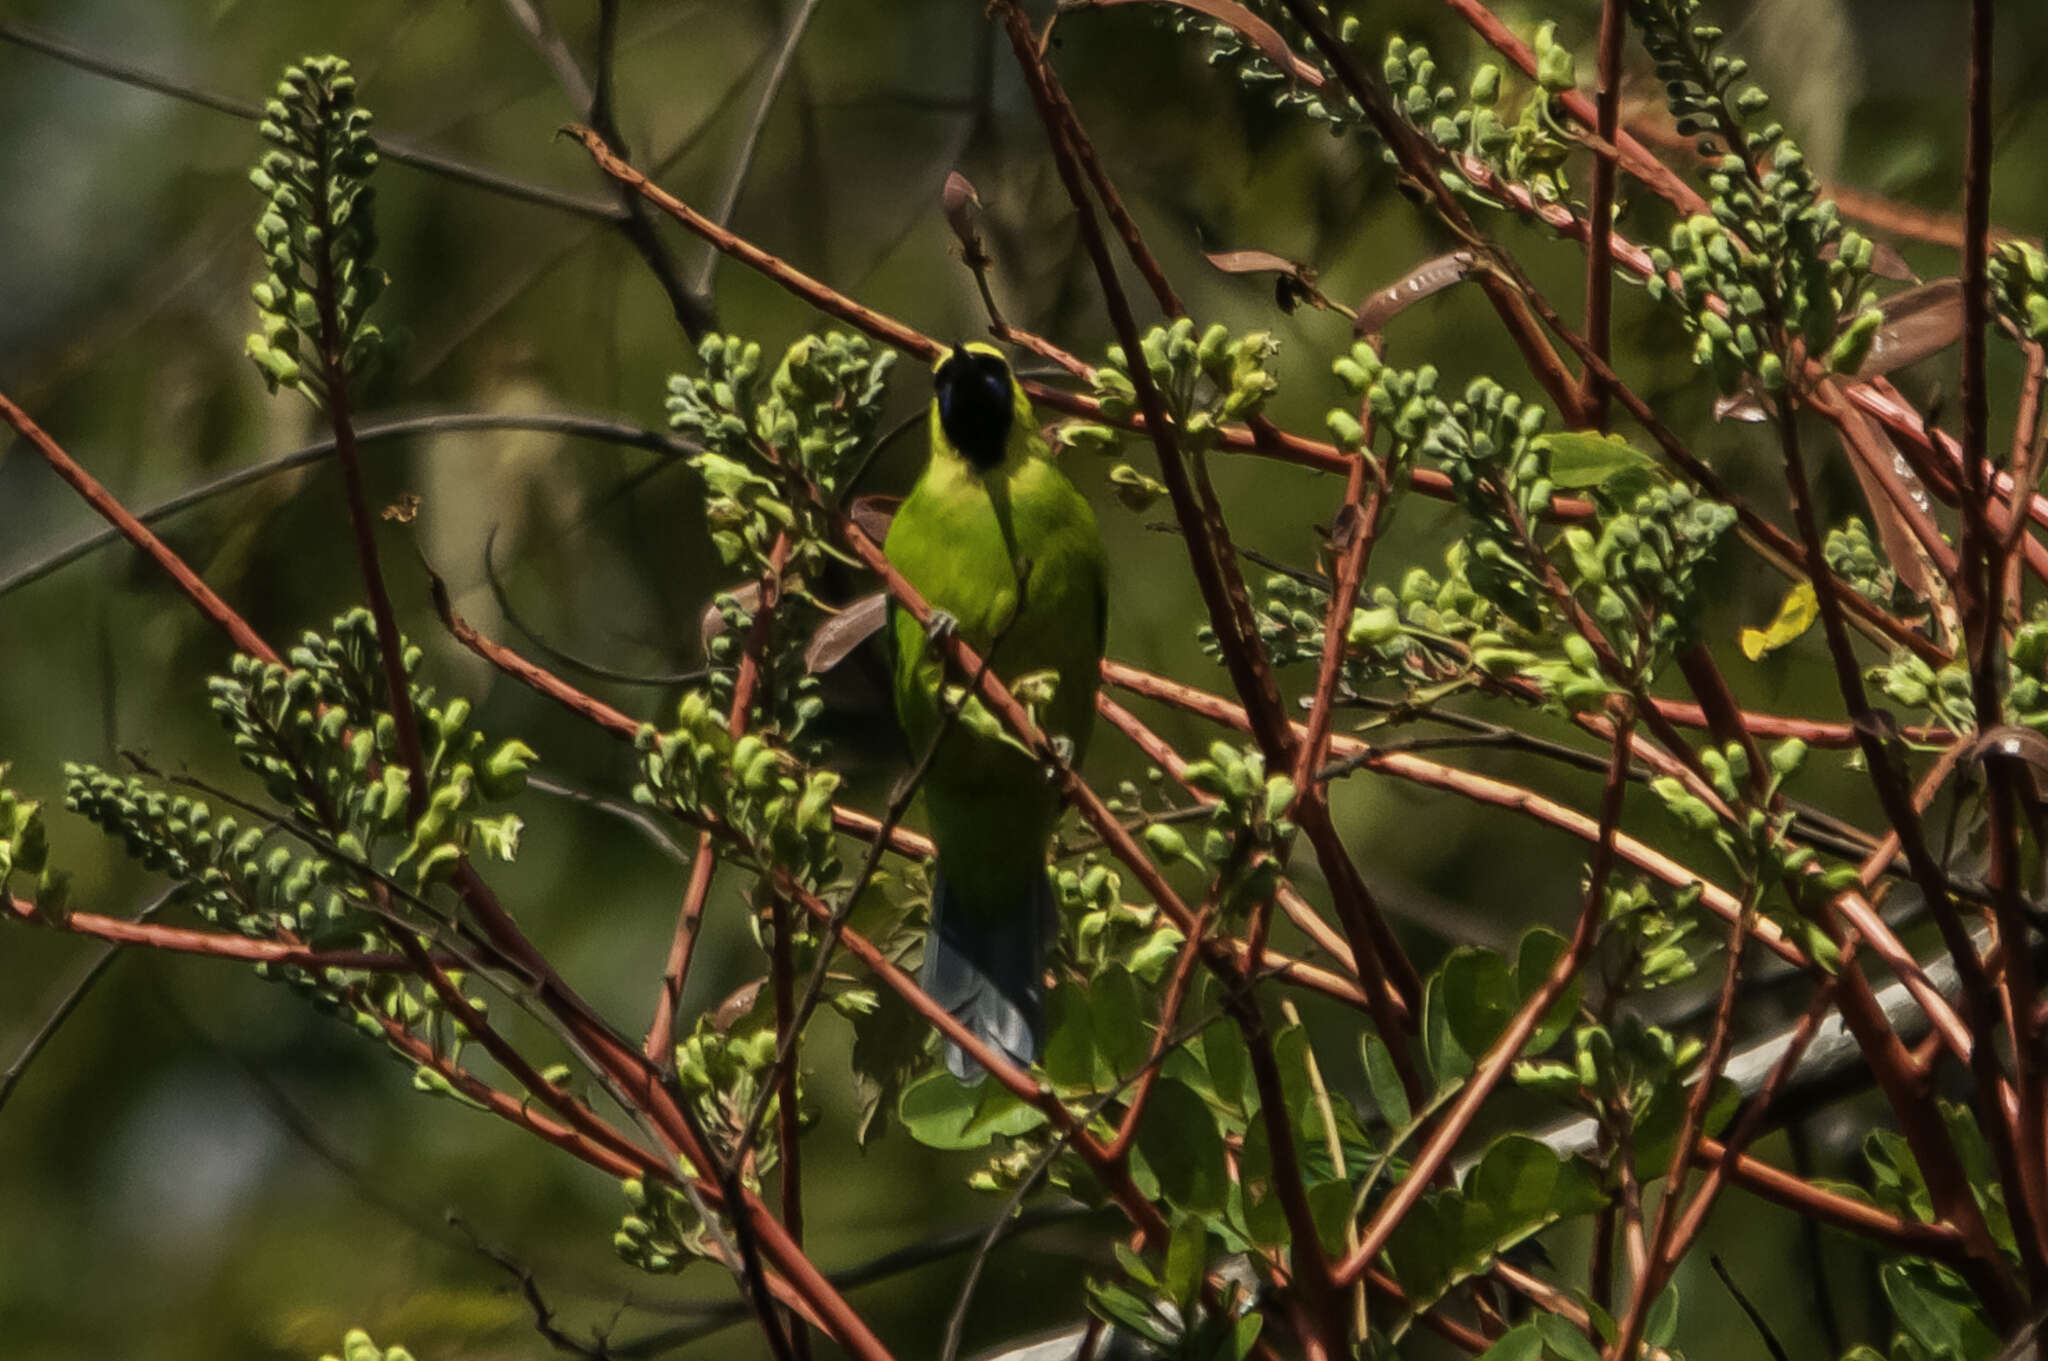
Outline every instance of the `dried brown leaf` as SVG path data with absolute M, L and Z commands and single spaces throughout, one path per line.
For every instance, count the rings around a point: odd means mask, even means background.
M 1393 283 L 1372 293 L 1362 302 L 1354 326 L 1354 333 L 1360 335 L 1376 334 L 1399 313 L 1412 304 L 1446 289 L 1469 277 L 1476 264 L 1472 252 L 1461 250 L 1426 261 Z
M 864 642 L 882 629 L 886 623 L 888 598 L 886 592 L 878 592 L 856 600 L 822 622 L 814 632 L 805 649 L 806 667 L 813 674 L 822 674 L 834 668 Z
M 1302 276 L 1306 267 L 1271 252 L 1253 249 L 1241 249 L 1229 251 L 1205 253 L 1205 258 L 1220 271 L 1232 274 L 1246 274 L 1272 272 Z
M 1315 88 L 1321 88 L 1324 82 L 1322 72 L 1296 55 L 1276 29 L 1245 7 L 1230 0 L 1150 0 L 1150 2 L 1172 3 L 1226 25 L 1259 50 L 1276 68 Z M 1148 0 L 1087 0 L 1086 4 L 1075 7 L 1105 7 L 1144 2 Z
M 1938 279 L 1880 300 L 1879 307 L 1885 318 L 1855 376 L 1865 379 L 1885 374 L 1943 351 L 1960 340 L 1964 327 L 1963 289 L 1959 278 Z

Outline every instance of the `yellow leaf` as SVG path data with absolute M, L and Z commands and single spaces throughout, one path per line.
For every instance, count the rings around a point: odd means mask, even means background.
M 1770 625 L 1766 629 L 1743 628 L 1739 639 L 1741 650 L 1748 659 L 1755 661 L 1795 640 L 1807 631 L 1818 617 L 1818 607 L 1813 585 L 1809 582 L 1800 582 L 1787 593 Z

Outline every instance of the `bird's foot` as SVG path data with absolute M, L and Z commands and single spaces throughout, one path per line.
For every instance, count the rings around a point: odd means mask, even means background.
M 941 609 L 933 609 L 925 626 L 926 638 L 935 645 L 958 635 L 959 623 L 956 617 Z
M 1073 762 L 1076 750 L 1073 741 L 1064 735 L 1054 735 L 1050 739 L 1053 752 L 1060 766 L 1070 766 Z

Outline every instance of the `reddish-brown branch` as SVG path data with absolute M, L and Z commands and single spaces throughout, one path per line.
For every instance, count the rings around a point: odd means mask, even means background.
M 1695 1158 L 1705 1166 L 1727 1166 L 1728 1179 L 1749 1192 L 1794 1211 L 1878 1241 L 1898 1250 L 1920 1254 L 1957 1266 L 1969 1261 L 1969 1250 L 1962 1233 L 1948 1223 L 1929 1223 L 1902 1217 L 1858 1199 L 1823 1188 L 1748 1155 L 1737 1156 L 1730 1165 L 1727 1147 L 1714 1138 L 1700 1139 Z
M 801 1246 L 804 1232 L 800 1146 L 800 1113 L 798 1102 L 796 1062 L 777 1064 L 777 1125 L 782 1221 L 792 1241 Z M 797 1024 L 789 905 L 781 893 L 770 892 L 771 991 L 778 1042 L 793 1035 Z M 798 1351 L 806 1356 L 809 1349 L 798 1324 Z M 741 1148 L 741 1157 L 749 1151 Z
M 1997 1009 L 1990 980 L 1950 896 L 1945 875 L 1927 847 L 1912 798 L 1896 777 L 1848 637 L 1838 583 L 1827 570 L 1794 410 L 1782 403 L 1777 415 L 1788 489 L 1838 686 L 1857 733 L 1869 777 L 1957 970 L 1974 1036 L 1971 1067 L 1976 1078 L 1985 1135 L 2011 1178 L 2009 1127 L 1999 1116 L 1997 1058 L 1989 1038 L 1996 1025 Z M 1912 1088 L 1910 1057 L 1890 1031 L 1860 969 L 1852 965 L 1843 970 L 1842 1016 L 1870 1063 L 1921 1166 L 1938 1211 L 1967 1235 L 1977 1266 L 1970 1278 L 2002 1327 L 2010 1325 L 2019 1302 L 1972 1193 L 1956 1150 L 1945 1128 Z M 2025 1213 L 2015 1207 L 2015 1226 Z
M 1075 1116 L 1046 1088 L 978 1036 L 924 992 L 911 977 L 868 940 L 842 922 L 836 922 L 832 907 L 784 875 L 777 875 L 776 887 L 835 935 L 837 942 L 947 1039 L 957 1045 L 1021 1101 L 1042 1112 L 1098 1176 L 1138 1229 L 1156 1244 L 1164 1241 L 1168 1226 L 1156 1207 L 1135 1186 L 1124 1163 L 1085 1129 L 1079 1128 Z
M 1955 599 L 1966 631 L 1977 729 L 1988 734 L 2003 724 L 2008 667 L 2002 644 L 2004 598 L 2003 538 L 1990 519 L 1997 503 L 1990 481 L 1987 346 L 1991 307 L 1988 271 L 1992 141 L 1991 127 L 1993 15 L 1991 0 L 1972 0 L 1964 184 L 1962 395 L 1963 539 Z M 1993 910 L 2005 966 L 1997 974 L 2017 1072 L 2018 1112 L 2011 1127 L 1997 1128 L 1999 1063 L 1991 1056 L 1992 1040 L 1981 1004 L 1973 997 L 1972 1014 L 1980 1055 L 1972 1070 L 1978 1077 L 1980 1118 L 1995 1125 L 1984 1132 L 1999 1160 L 2007 1207 L 2030 1289 L 2037 1296 L 2048 1290 L 2048 1088 L 2032 1017 L 2036 991 L 2028 920 L 2020 885 L 2017 762 L 1993 758 L 1984 763 L 1988 807 L 1989 871 Z M 2048 1358 L 2048 1339 L 2036 1346 L 2037 1354 Z
M 230 609 L 187 565 L 74 460 L 19 407 L 0 392 L 0 414 L 34 449 L 96 512 L 165 571 L 199 611 L 225 633 L 238 651 L 268 662 L 278 662 L 278 656 L 235 610 Z
M 32 925 L 40 925 L 113 943 L 226 960 L 302 968 L 316 972 L 331 969 L 373 972 L 410 972 L 411 966 L 404 957 L 386 952 L 318 949 L 294 942 L 260 939 L 208 930 L 168 926 L 75 911 L 53 920 L 37 913 L 33 903 L 7 894 L 0 902 L 8 916 Z
M 1485 1054 L 1479 1057 L 1467 1082 L 1415 1158 L 1402 1182 L 1383 1200 L 1359 1236 L 1359 1242 L 1336 1270 L 1337 1284 L 1348 1287 L 1385 1246 L 1470 1127 L 1480 1108 L 1523 1051 L 1536 1027 L 1578 973 L 1594 943 L 1606 912 L 1606 886 L 1616 859 L 1615 842 L 1628 776 L 1630 719 L 1619 718 L 1603 794 L 1589 886 L 1570 942 L 1539 986 L 1529 994 Z
M 1650 1306 L 1661 1293 L 1677 1261 L 1672 1252 L 1672 1238 L 1678 1223 L 1677 1208 L 1705 1126 L 1713 1094 L 1733 1047 L 1735 1009 L 1740 994 L 1746 925 L 1752 908 L 1731 925 L 1725 948 L 1726 965 L 1706 1053 L 1683 1111 L 1664 1190 L 1649 1237 L 1647 1257 L 1634 1282 L 1628 1308 L 1619 1321 L 1617 1337 L 1608 1355 L 1617 1361 L 1634 1358 Z
M 1590 347 L 1603 361 L 1611 359 L 1613 209 L 1615 201 L 1616 157 L 1602 149 L 1595 152 L 1594 175 L 1588 210 L 1589 229 L 1586 271 L 1584 332 Z M 1626 30 L 1624 0 L 1603 0 L 1598 42 L 1598 99 L 1595 130 L 1602 143 L 1613 147 L 1618 137 L 1622 55 Z M 1588 367 L 1581 388 L 1582 413 L 1588 425 L 1605 431 L 1609 420 L 1605 383 Z
M 687 974 L 717 864 L 714 836 L 707 828 L 698 834 L 682 904 L 665 967 L 661 992 L 657 1000 L 655 1013 L 642 1049 L 649 1060 L 665 1067 L 673 1061 L 671 1054 L 675 1023 L 681 1004 L 682 981 Z
M 319 354 L 326 390 L 325 413 L 332 433 L 356 555 L 375 629 L 398 757 L 407 770 L 408 814 L 416 821 L 426 812 L 430 791 L 429 777 L 404 661 L 404 645 L 383 575 L 375 540 L 375 526 L 364 488 L 351 411 L 350 380 L 346 351 L 348 340 L 339 320 L 339 282 L 334 269 L 332 208 L 323 168 L 309 198 L 314 228 L 324 243 L 318 248 L 314 294 L 318 323 Z
M 1206 906 L 1198 912 L 1195 923 L 1197 930 L 1186 937 L 1179 952 L 1161 1004 L 1159 1021 L 1146 1062 L 1139 1075 L 1117 1133 L 1105 1151 L 1110 1157 L 1123 1158 L 1135 1140 L 1138 1128 L 1184 1004 L 1212 909 Z
M 1186 316 L 1186 311 L 1158 262 L 1144 242 L 1142 234 L 1101 163 L 1071 101 L 1050 65 L 1039 61 L 1047 92 L 1072 154 L 1085 173 L 1112 226 L 1164 314 L 1171 318 Z
M 445 584 L 437 575 L 429 574 L 430 597 L 445 628 L 465 647 L 507 675 L 607 731 L 630 742 L 636 738 L 644 724 L 581 691 L 486 636 L 454 612 Z
M 1303 28 L 1347 92 L 1356 100 L 1379 138 L 1393 154 L 1407 181 L 1427 200 L 1449 228 L 1488 265 L 1473 276 L 1512 338 L 1527 368 L 1571 426 L 1582 424 L 1578 385 L 1549 342 L 1529 305 L 1530 289 L 1513 260 L 1486 236 L 1439 174 L 1436 150 L 1396 113 L 1389 93 L 1375 74 L 1358 64 L 1349 48 L 1338 41 L 1319 10 L 1307 0 L 1281 0 L 1291 17 Z
M 1159 766 L 1195 800 L 1206 805 L 1215 801 L 1213 796 L 1190 785 L 1186 779 L 1187 761 L 1165 740 L 1105 692 L 1097 692 L 1097 712 L 1127 736 L 1155 764 Z M 1356 976 L 1357 970 L 1346 941 L 1300 895 L 1283 880 L 1279 894 L 1280 905 L 1294 923 L 1319 948 L 1332 956 L 1342 968 Z M 1104 678 L 1114 684 L 1108 669 L 1121 664 L 1104 662 Z M 1390 995 L 1398 1005 L 1399 999 Z
M 1670 1234 L 1665 1248 L 1653 1271 L 1667 1281 L 1695 1242 L 1722 1187 L 1727 1183 L 1729 1167 L 1741 1157 L 1763 1125 L 1763 1118 L 1804 1055 L 1823 1021 L 1834 1013 L 1836 984 L 1833 978 L 1825 978 L 1815 988 L 1807 1008 L 1786 1042 L 1785 1049 L 1760 1088 L 1748 1098 L 1733 1129 L 1729 1132 L 1721 1157 L 1707 1164 L 1707 1177 L 1686 1205 Z M 1842 953 L 1848 959 L 1856 946 L 1852 940 Z M 1667 1198 L 1675 1196 L 1676 1183 L 1668 1185 Z M 1690 1164 L 1702 1164 L 1696 1150 Z
M 1291 769 L 1295 752 L 1293 728 L 1286 720 L 1278 688 L 1257 633 L 1247 591 L 1218 506 L 1198 465 L 1193 479 L 1174 439 L 1164 403 L 1145 363 L 1133 361 L 1128 370 L 1206 609 L 1235 689 L 1243 702 L 1269 769 Z M 1411 1014 L 1419 1008 L 1419 985 L 1415 974 L 1328 821 L 1314 806 L 1300 811 L 1299 823 L 1322 863 L 1376 1017 L 1389 1026 L 1397 1020 L 1391 1013 L 1380 1016 L 1383 977 L 1408 997 Z M 1114 330 L 1127 355 L 1140 355 L 1139 333 L 1090 203 L 1029 25 L 1014 0 L 997 0 L 995 7 L 1046 128 L 1059 175 L 1074 206 L 1083 243 L 1094 266 Z
M 651 1176 L 660 1180 L 676 1181 L 675 1173 L 662 1161 L 634 1148 L 631 1154 L 621 1152 L 612 1140 L 597 1141 L 579 1130 L 543 1115 L 530 1101 L 499 1090 L 452 1063 L 393 1017 L 368 1011 L 383 1029 L 386 1040 L 415 1063 L 432 1068 L 461 1094 L 505 1120 L 523 1128 L 612 1177 Z M 619 1141 L 631 1146 L 621 1135 Z
M 710 833 L 701 831 L 675 927 L 652 1022 L 643 1049 L 654 1062 L 666 1066 L 698 929 L 716 868 L 716 854 Z M 728 727 L 735 740 L 745 732 L 762 671 L 762 659 L 769 640 L 791 544 L 787 531 L 777 536 L 760 579 L 754 615 L 743 645 L 728 713 Z
M 1621 166 L 1687 216 L 1707 213 L 1710 209 L 1702 197 L 1631 135 L 1622 132 L 1617 139 L 1607 131 L 1598 131 L 1600 137 L 1615 144 Z M 1516 65 L 1530 80 L 1538 78 L 1536 53 L 1522 41 L 1480 0 L 1443 0 L 1447 6 L 1467 21 L 1487 42 Z M 1603 129 L 1602 111 L 1576 89 L 1560 96 L 1568 114 L 1587 129 Z
M 1359 759 L 1365 768 L 1526 815 L 1592 843 L 1599 837 L 1597 822 L 1583 813 L 1521 787 L 1483 775 L 1447 767 L 1407 752 L 1374 752 L 1368 744 L 1349 737 L 1332 736 L 1332 754 L 1340 759 Z M 1226 699 L 1113 661 L 1104 665 L 1104 679 L 1120 687 L 1240 729 L 1244 726 L 1243 712 Z M 1634 868 L 1677 889 L 1701 885 L 1703 906 L 1727 920 L 1740 913 L 1740 902 L 1692 870 L 1626 834 L 1618 833 L 1613 840 L 1618 856 Z M 1808 968 L 1812 961 L 1772 923 L 1761 919 L 1752 926 L 1753 938 L 1796 967 Z

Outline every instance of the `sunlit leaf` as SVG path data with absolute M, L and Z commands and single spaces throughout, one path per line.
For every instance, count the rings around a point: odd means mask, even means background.
M 1753 662 L 1789 644 L 1804 634 L 1818 618 L 1817 599 L 1811 582 L 1802 581 L 1793 586 L 1782 601 L 1775 617 L 1765 629 L 1742 628 L 1739 641 L 1744 655 Z

